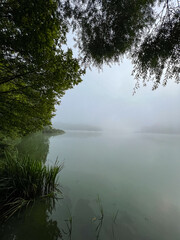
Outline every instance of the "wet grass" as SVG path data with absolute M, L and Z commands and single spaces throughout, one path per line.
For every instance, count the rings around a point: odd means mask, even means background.
M 56 162 L 54 166 L 48 166 L 44 165 L 41 161 L 32 159 L 29 156 L 19 157 L 17 153 L 16 156 L 6 153 L 5 155 L 5 159 L 0 162 L 0 219 L 4 221 L 8 219 L 17 212 L 26 206 L 26 207 L 37 198 L 54 197 L 58 190 L 57 185 L 57 174 L 62 170 L 62 165 L 60 165 Z

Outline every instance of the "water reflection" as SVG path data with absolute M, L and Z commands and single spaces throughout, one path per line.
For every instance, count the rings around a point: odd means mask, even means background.
M 74 224 L 73 239 L 84 239 L 89 240 L 96 239 L 95 228 L 92 223 L 92 220 L 95 215 L 95 213 L 92 209 L 88 200 L 84 199 L 79 199 L 76 204 L 75 207 L 73 214 L 74 214 Z
M 15 216 L 10 220 L 2 225 L 1 224 L 0 231 L 0 239 L 3 240 L 37 240 L 41 239 L 46 240 L 54 240 L 61 239 L 61 232 L 57 225 L 57 222 L 52 220 L 49 216 L 51 215 L 55 202 L 51 199 L 47 199 L 40 201 L 36 201 L 33 205 L 26 208 L 22 212 Z M 52 136 L 41 133 L 36 133 L 23 138 L 19 144 L 16 147 L 20 155 L 29 155 L 31 158 L 36 159 L 45 163 L 49 149 L 49 138 Z
M 45 162 L 49 151 L 49 139 L 51 135 L 41 133 L 37 133 L 29 135 L 23 138 L 22 139 L 20 143 L 16 146 L 18 150 L 19 154 L 25 155 L 29 155 L 31 158 L 39 160 Z
M 69 130 L 61 137 L 66 138 L 81 138 L 79 139 L 83 138 L 81 139 L 96 138 L 102 136 L 103 132 L 99 131 L 77 131 Z
M 179 149 L 180 137 L 157 136 L 153 135 L 153 139 L 150 135 L 116 136 L 107 136 L 79 133 L 70 133 L 60 136 L 53 137 L 49 139 L 49 136 L 37 136 L 26 140 L 19 145 L 21 152 L 28 153 L 32 156 L 45 161 L 47 153 L 49 161 L 55 160 L 58 155 L 61 161 L 65 159 L 65 167 L 61 173 L 59 179 L 62 186 L 62 191 L 65 199 L 57 201 L 50 209 L 48 204 L 39 203 L 31 211 L 29 209 L 25 217 L 15 218 L 0 230 L 0 240 L 58 240 L 62 239 L 67 240 L 97 240 L 97 226 L 99 225 L 102 214 L 96 200 L 98 193 L 102 201 L 103 213 L 104 215 L 101 229 L 99 235 L 99 240 L 157 240 L 161 239 L 166 240 L 180 240 L 180 176 L 179 171 L 180 167 L 179 154 Z M 71 234 L 68 233 L 71 228 Z
M 41 240 L 39 239 L 48 240 L 54 240 L 61 239 L 61 232 L 57 225 L 57 222 L 49 218 L 49 216 L 51 212 L 53 207 L 53 203 L 48 201 L 38 201 L 40 202 L 36 202 L 33 206 L 29 207 L 24 211 L 26 212 L 21 213 L 18 217 L 16 216 L 7 223 L 6 223 L 1 226 L 0 233 L 0 239 L 3 240 Z
M 101 210 L 96 200 L 96 209 L 90 200 L 86 199 L 79 199 L 74 205 L 72 209 L 68 207 L 67 202 L 68 202 L 72 205 L 71 200 L 67 201 L 66 197 L 65 199 L 53 202 L 51 201 L 40 201 L 35 203 L 32 208 L 29 207 L 25 212 L 11 219 L 8 223 L 1 226 L 0 231 L 0 240 L 72 240 L 85 240 L 116 240 L 123 239 L 127 240 L 162 239 L 179 239 L 177 232 L 180 220 L 180 214 L 177 208 L 166 206 L 165 211 L 167 211 L 169 218 L 165 218 L 166 214 L 164 214 L 164 219 L 161 223 L 162 216 L 157 217 L 157 219 L 153 219 L 146 217 L 141 218 L 140 229 L 139 226 L 137 216 L 133 216 L 131 211 L 122 210 L 111 213 L 101 205 L 103 209 L 103 221 L 100 220 L 102 216 Z M 147 226 L 152 226 L 152 232 L 146 232 Z M 169 238 L 172 236 L 173 230 L 174 232 L 173 238 Z M 102 226 L 98 229 L 101 222 Z M 165 229 L 162 227 L 166 225 Z

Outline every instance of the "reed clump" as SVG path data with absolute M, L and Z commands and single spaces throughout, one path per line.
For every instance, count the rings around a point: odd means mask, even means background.
M 7 219 L 15 213 L 31 202 L 38 198 L 54 197 L 58 190 L 57 179 L 58 173 L 62 170 L 62 165 L 60 165 L 56 162 L 54 166 L 46 166 L 40 161 L 33 159 L 28 156 L 19 157 L 17 153 L 16 156 L 6 153 L 4 160 L 0 162 L 0 207 L 1 219 Z

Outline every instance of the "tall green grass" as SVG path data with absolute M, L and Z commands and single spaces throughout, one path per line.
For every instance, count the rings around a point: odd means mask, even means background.
M 56 161 L 55 166 L 45 166 L 42 162 L 38 160 L 32 159 L 29 156 L 19 157 L 17 153 L 15 157 L 8 153 L 6 153 L 4 160 L 0 162 L 0 216 L 3 220 L 10 217 L 15 213 L 31 202 L 40 197 L 42 198 L 47 197 L 54 197 L 56 192 L 58 191 L 57 184 L 57 174 L 62 170 L 62 165 L 58 165 Z

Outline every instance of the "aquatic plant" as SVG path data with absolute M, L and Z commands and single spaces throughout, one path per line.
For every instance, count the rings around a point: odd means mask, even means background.
M 7 219 L 15 213 L 32 202 L 37 198 L 54 197 L 58 191 L 57 182 L 57 174 L 62 170 L 62 165 L 58 165 L 57 160 L 54 166 L 46 166 L 40 161 L 33 159 L 28 156 L 19 157 L 18 154 L 12 156 L 9 152 L 5 154 L 5 159 L 0 161 L 0 212 L 1 214 L 0 219 L 3 220 Z
M 98 219 L 97 217 L 98 223 L 98 225 L 96 227 L 96 240 L 99 240 L 100 234 L 103 224 L 104 216 L 104 212 L 100 197 L 99 196 L 98 194 L 97 202 L 100 213 L 100 215 Z
M 65 221 L 67 230 L 65 231 L 63 228 L 62 231 L 63 233 L 68 236 L 69 240 L 71 240 L 72 236 L 72 231 L 73 223 L 73 219 L 71 215 L 69 218 L 64 220 Z
M 116 220 L 118 215 L 119 210 L 117 210 L 113 217 L 112 222 L 112 231 L 113 239 L 115 239 L 115 233 L 114 226 L 118 225 L 116 224 Z

